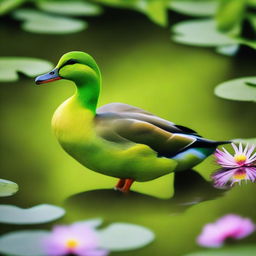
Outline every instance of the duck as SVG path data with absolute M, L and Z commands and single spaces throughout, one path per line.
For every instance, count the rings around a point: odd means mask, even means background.
M 72 51 L 63 55 L 53 70 L 35 78 L 36 85 L 42 85 L 60 80 L 71 81 L 75 86 L 75 92 L 56 109 L 52 119 L 52 128 L 61 147 L 71 156 L 81 164 L 90 170 L 119 179 L 114 188 L 124 193 L 129 191 L 133 183 L 150 181 L 173 172 L 178 172 L 190 169 L 197 165 L 214 152 L 219 145 L 230 143 L 230 141 L 215 141 L 204 138 L 191 129 L 164 119 L 137 107 L 122 103 L 110 103 L 98 108 L 98 101 L 101 90 L 102 79 L 100 69 L 92 56 L 84 52 L 78 51 Z

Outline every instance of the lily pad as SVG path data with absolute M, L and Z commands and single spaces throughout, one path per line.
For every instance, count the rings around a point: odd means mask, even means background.
M 245 246 L 234 246 L 229 248 L 225 248 L 210 250 L 204 250 L 204 251 L 187 254 L 184 256 L 250 256 L 255 255 L 256 249 L 256 245 L 247 245 Z
M 17 184 L 13 182 L 8 180 L 0 179 L 0 197 L 5 197 L 10 196 L 16 193 L 18 190 L 19 189 Z M 0 217 L 1 219 L 1 215 Z
M 218 46 L 216 50 L 219 53 L 223 55 L 229 56 L 233 56 L 238 52 L 240 45 L 238 44 L 233 44 L 235 45 L 230 45 Z
M 46 204 L 42 204 L 42 205 L 35 206 L 27 209 L 20 208 L 16 206 L 10 205 L 0 205 L 0 223 L 15 224 L 37 224 L 50 222 L 60 218 L 65 214 L 65 210 L 59 207 L 51 205 Z
M 214 20 L 210 19 L 202 19 L 200 20 L 192 20 L 181 22 L 173 26 L 172 30 L 174 33 L 173 39 L 177 42 L 185 44 L 192 45 L 211 47 L 225 45 L 232 45 L 237 44 L 236 40 L 223 33 L 219 32 L 216 28 L 216 24 Z
M 35 33 L 48 34 L 66 34 L 79 32 L 83 30 L 87 27 L 87 23 L 84 21 L 76 19 L 59 16 L 55 16 L 38 11 L 29 9 L 19 9 L 13 13 L 13 18 L 20 20 L 25 20 L 21 27 L 26 31 Z
M 191 16 L 202 16 L 200 17 L 214 16 L 217 10 L 217 9 L 219 2 L 215 0 L 208 0 L 192 1 L 186 0 L 182 1 L 172 0 L 169 4 L 170 9 L 179 13 L 180 13 Z
M 111 251 L 123 251 L 137 249 L 145 246 L 150 243 L 154 240 L 154 236 L 153 232 L 148 229 L 141 226 L 125 223 L 114 223 L 106 228 L 99 230 L 95 230 L 98 234 L 100 243 L 100 247 L 107 249 Z M 44 240 L 52 233 L 44 230 L 29 230 L 25 231 L 21 231 L 13 232 L 0 236 L 0 253 L 11 255 L 20 256 L 45 256 L 44 247 Z M 101 219 L 86 220 L 88 221 L 77 222 L 74 224 L 86 223 L 93 228 L 98 225 L 102 223 Z
M 245 139 L 243 138 L 239 138 L 237 139 L 231 140 L 237 143 L 242 142 L 240 143 L 247 144 L 248 143 L 249 144 L 254 145 L 252 144 L 256 145 L 256 138 L 249 138 Z
M 104 229 L 99 231 L 100 241 L 101 247 L 113 251 L 121 251 L 132 250 L 144 247 L 150 243 L 154 240 L 154 233 L 148 229 L 144 227 L 136 225 L 125 223 L 114 223 Z
M 8 255 L 23 256 L 45 256 L 45 254 L 43 246 L 43 242 L 47 237 L 50 233 L 49 231 L 41 230 L 30 230 L 26 231 L 22 231 L 12 232 L 4 235 L 0 237 L 0 253 Z
M 98 15 L 102 13 L 102 9 L 100 6 L 87 2 L 82 1 L 78 1 L 74 0 L 76 1 L 41 1 L 37 3 L 37 5 L 41 10 L 53 13 L 65 15 L 76 16 L 91 16 Z
M 17 81 L 19 77 L 17 72 L 20 72 L 24 74 L 29 77 L 33 77 L 41 74 L 45 72 L 47 72 L 53 68 L 53 65 L 49 62 L 45 60 L 27 57 L 0 57 L 0 82 L 10 82 Z
M 256 77 L 243 77 L 245 78 L 240 78 L 232 80 L 222 83 L 215 88 L 215 94 L 220 97 L 223 98 L 231 100 L 244 101 L 251 101 L 256 102 L 256 87 L 255 87 L 251 85 L 256 84 Z

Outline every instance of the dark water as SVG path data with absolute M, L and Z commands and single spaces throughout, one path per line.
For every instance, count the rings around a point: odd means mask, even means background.
M 157 236 L 153 244 L 141 250 L 113 254 L 113 255 L 154 256 L 179 256 L 199 249 L 194 240 L 205 223 L 211 222 L 228 213 L 234 213 L 249 217 L 256 221 L 255 198 L 256 189 L 254 184 L 238 186 L 229 191 L 218 190 L 212 187 L 209 176 L 216 168 L 212 156 L 193 170 L 178 174 L 174 179 L 173 173 L 151 182 L 134 184 L 133 191 L 128 195 L 123 195 L 113 190 L 115 179 L 92 172 L 80 165 L 62 151 L 51 131 L 50 122 L 53 112 L 61 102 L 73 93 L 73 87 L 62 82 L 43 87 L 35 87 L 33 79 L 23 78 L 17 83 L 1 83 L 1 178 L 12 180 L 20 184 L 20 191 L 13 197 L 1 199 L 3 203 L 14 204 L 23 207 L 29 207 L 41 203 L 51 203 L 65 206 L 68 214 L 58 223 L 67 223 L 88 218 L 103 217 L 105 224 L 122 221 L 143 225 L 152 229 Z M 5 18 L 0 24 L 1 56 L 27 56 L 43 58 L 56 63 L 62 54 L 71 50 L 83 50 L 93 55 L 101 68 L 103 76 L 103 87 L 100 105 L 112 102 L 122 102 L 136 105 L 179 124 L 191 127 L 207 138 L 222 140 L 233 138 L 255 137 L 256 107 L 253 103 L 227 101 L 214 96 L 213 89 L 220 82 L 238 77 L 255 75 L 255 55 L 245 53 L 235 59 L 216 54 L 213 49 L 207 49 L 178 45 L 171 42 L 168 28 L 161 28 L 151 23 L 141 15 L 128 12 L 109 11 L 101 17 L 90 19 L 89 29 L 78 34 L 58 36 L 26 33 L 19 29 L 19 24 Z M 1 231 L 14 230 L 27 227 L 8 226 L 2 225 Z M 240 244 L 256 242 L 255 234 L 238 243 Z M 33 227 L 38 228 L 50 227 L 50 224 Z

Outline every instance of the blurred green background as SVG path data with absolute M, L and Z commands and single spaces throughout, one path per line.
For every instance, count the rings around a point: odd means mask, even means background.
M 21 190 L 13 197 L 1 199 L 2 203 L 15 204 L 22 207 L 28 207 L 41 203 L 63 204 L 67 211 L 65 219 L 59 222 L 69 222 L 94 217 L 103 217 L 106 222 L 124 221 L 143 225 L 152 229 L 156 234 L 156 239 L 152 245 L 140 250 L 121 253 L 114 253 L 110 255 L 144 256 L 167 255 L 177 256 L 200 249 L 194 241 L 205 223 L 214 221 L 225 213 L 235 213 L 250 217 L 256 221 L 255 198 L 256 187 L 252 184 L 238 186 L 225 193 L 212 188 L 209 176 L 217 167 L 211 157 L 195 168 L 203 178 L 197 176 L 181 175 L 175 192 L 173 187 L 174 175 L 172 174 L 147 183 L 136 183 L 133 187 L 134 191 L 139 192 L 124 196 L 112 191 L 117 179 L 95 173 L 82 166 L 65 153 L 58 144 L 51 130 L 50 123 L 52 115 L 57 106 L 73 93 L 74 88 L 62 81 L 40 87 L 35 86 L 33 79 L 23 78 L 17 83 L 1 83 L 1 178 L 8 179 L 18 183 Z M 210 49 L 199 48 L 179 45 L 170 41 L 167 29 L 155 25 L 140 14 L 123 10 L 108 10 L 100 17 L 90 19 L 90 26 L 87 30 L 77 34 L 63 35 L 41 35 L 27 33 L 19 29 L 18 23 L 7 18 L 0 24 L 1 56 L 22 56 L 43 58 L 56 63 L 62 54 L 72 50 L 79 50 L 87 52 L 94 56 L 101 68 L 103 79 L 103 88 L 100 100 L 100 105 L 112 102 L 128 103 L 145 109 L 178 124 L 184 125 L 196 130 L 205 137 L 218 140 L 255 137 L 256 114 L 256 105 L 252 103 L 229 101 L 218 98 L 213 94 L 214 87 L 221 82 L 230 79 L 255 75 L 255 54 L 246 54 L 233 58 L 218 55 Z M 256 234 L 238 243 L 256 242 Z M 2 225 L 2 232 L 11 228 Z M 179 17 L 172 16 L 173 21 Z

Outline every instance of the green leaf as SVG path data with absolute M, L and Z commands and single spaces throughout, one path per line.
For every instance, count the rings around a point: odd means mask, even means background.
M 138 11 L 146 15 L 149 19 L 157 24 L 162 26 L 166 26 L 168 22 L 168 2 L 165 0 L 95 0 L 95 2 L 102 3 L 106 5 L 111 6 L 122 8 L 127 8 Z
M 237 40 L 229 37 L 229 36 L 220 32 L 216 28 L 216 24 L 214 20 L 210 19 L 204 19 L 200 20 L 192 20 L 181 22 L 173 26 L 172 30 L 174 33 L 173 40 L 180 43 L 191 45 L 204 46 L 209 47 L 213 46 L 230 45 L 237 44 Z
M 184 1 L 178 0 L 171 0 L 169 4 L 170 9 L 179 13 L 180 13 L 191 16 L 199 16 L 203 17 L 212 16 L 216 13 L 218 5 L 218 1 L 216 0 L 201 0 L 197 1 L 185 0 Z
M 26 31 L 35 33 L 48 34 L 66 34 L 79 32 L 83 30 L 87 27 L 87 23 L 84 21 L 76 19 L 47 14 L 37 11 L 29 9 L 19 9 L 13 13 L 13 18 L 20 20 L 25 20 L 21 27 Z
M 252 14 L 254 15 L 248 15 L 247 17 L 251 23 L 255 31 L 256 31 L 256 14 Z
M 237 42 L 243 45 L 250 47 L 254 49 L 256 49 L 256 42 L 251 40 L 249 40 L 242 38 L 237 38 Z
M 50 232 L 42 230 L 30 230 L 26 231 L 22 231 L 12 232 L 1 236 L 0 239 L 0 253 L 9 255 L 22 256 L 45 256 L 45 254 L 43 246 L 42 241 L 44 241 L 50 233 Z
M 256 77 L 243 77 L 245 78 L 241 78 L 232 80 L 222 83 L 215 88 L 215 94 L 220 97 L 231 100 L 246 101 L 251 101 L 256 102 L 256 88 L 252 86 L 250 86 L 246 83 L 256 84 Z
M 19 188 L 17 184 L 13 182 L 8 180 L 0 179 L 0 197 L 5 197 L 10 196 L 14 194 L 18 191 Z M 1 219 L 1 215 L 0 217 Z
M 222 31 L 229 31 L 233 29 L 237 26 L 240 26 L 245 14 L 247 0 L 221 0 L 220 3 L 217 14 L 216 13 L 216 18 L 218 26 L 218 29 Z
M 75 1 L 41 1 L 37 3 L 37 5 L 41 10 L 53 13 L 65 15 L 76 16 L 91 16 L 98 15 L 102 13 L 102 9 L 100 6 L 87 2 L 79 1 L 73 0 Z
M 15 9 L 20 6 L 28 0 L 2 0 L 0 3 L 0 16 L 3 15 L 7 14 L 8 13 L 14 9 Z
M 94 0 L 94 2 L 100 3 L 105 5 L 113 7 L 126 8 L 132 8 L 138 3 L 136 2 L 145 1 L 143 0 Z
M 42 204 L 42 205 L 35 206 L 27 209 L 23 209 L 16 206 L 10 205 L 0 205 L 0 223 L 17 224 L 34 224 L 45 223 L 53 221 L 60 218 L 65 214 L 65 210 L 59 207 L 51 205 L 46 204 Z
M 248 0 L 248 5 L 254 7 L 256 7 L 256 0 Z
M 135 8 L 138 10 L 142 12 L 146 15 L 148 16 L 148 18 L 157 24 L 162 26 L 166 26 L 168 22 L 168 20 L 167 5 L 166 0 L 140 0 L 136 2 Z
M 43 73 L 47 72 L 53 68 L 53 65 L 49 62 L 45 60 L 35 58 L 25 57 L 0 57 L 0 82 L 11 82 L 16 81 L 20 78 L 19 77 L 17 72 L 20 72 L 24 74 L 29 77 L 34 77 Z
M 206 250 L 188 254 L 184 255 L 187 256 L 250 256 L 255 255 L 256 249 L 256 245 L 247 245 L 243 246 L 233 246 L 233 247 L 217 249 L 215 248 L 211 250 Z
M 141 226 L 125 223 L 114 223 L 104 229 L 99 231 L 100 241 L 101 248 L 105 248 L 112 251 L 119 251 L 132 250 L 144 247 L 153 241 L 155 237 L 153 232 L 146 228 Z

